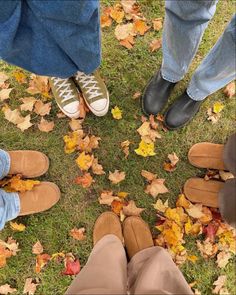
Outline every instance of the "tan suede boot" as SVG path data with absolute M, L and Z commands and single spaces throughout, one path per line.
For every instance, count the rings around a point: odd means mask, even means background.
M 130 260 L 136 253 L 137 253 L 147 248 L 153 247 L 154 245 L 152 235 L 148 226 L 141 217 L 136 216 L 133 216 L 126 218 L 123 224 L 123 232 L 126 249 L 128 254 Z
M 116 235 L 121 241 L 123 244 L 123 237 L 121 224 L 119 219 L 117 215 L 112 212 L 103 212 L 98 218 L 95 223 L 93 233 L 93 241 L 94 245 L 102 238 L 106 235 L 111 234 Z
M 7 151 L 10 156 L 10 169 L 9 174 L 22 174 L 24 177 L 29 178 L 39 177 L 47 172 L 49 168 L 49 160 L 47 156 L 41 152 L 28 150 L 21 150 L 17 151 Z
M 224 182 L 213 180 L 206 181 L 205 179 L 195 177 L 188 180 L 186 182 L 184 186 L 184 193 L 188 199 L 192 202 L 197 203 L 201 203 L 206 206 L 218 208 L 219 204 L 218 203 L 218 199 L 219 191 L 223 188 L 224 184 Z
M 223 161 L 223 157 L 224 145 L 219 144 L 215 144 L 206 142 L 201 142 L 203 143 L 198 143 L 192 146 L 190 150 L 189 149 L 188 158 L 190 163 L 194 166 L 200 168 L 208 168 L 220 170 L 224 170 L 226 169 Z
M 20 211 L 19 216 L 27 215 L 42 212 L 48 210 L 58 202 L 60 198 L 60 191 L 58 187 L 58 186 L 53 183 L 49 182 L 41 182 L 40 184 L 35 186 L 31 191 L 28 191 L 24 193 L 19 193 L 20 203 Z

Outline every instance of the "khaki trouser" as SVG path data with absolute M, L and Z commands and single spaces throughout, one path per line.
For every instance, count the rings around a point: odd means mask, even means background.
M 223 218 L 227 223 L 236 228 L 236 178 L 226 180 L 225 184 L 221 190 L 219 194 L 219 208 Z M 226 168 L 236 177 L 236 133 L 232 135 L 231 135 L 228 140 L 226 144 L 225 144 L 223 157 L 224 163 Z
M 132 259 L 128 265 L 125 251 L 121 241 L 114 235 L 105 235 L 95 246 L 85 266 L 72 283 L 65 295 L 86 294 L 129 294 L 156 294 L 193 294 L 188 284 L 180 271 L 174 263 L 166 250 L 160 247 L 152 247 L 139 252 Z

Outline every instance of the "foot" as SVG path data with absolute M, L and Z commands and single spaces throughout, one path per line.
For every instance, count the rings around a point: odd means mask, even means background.
M 30 191 L 24 192 L 26 193 L 19 193 L 20 203 L 20 216 L 32 214 L 42 212 L 48 210 L 58 202 L 60 198 L 60 191 L 58 187 L 53 183 L 47 182 L 41 182 L 40 184 L 36 186 Z
M 173 130 L 181 127 L 188 123 L 196 114 L 199 111 L 202 101 L 195 101 L 190 98 L 186 92 L 180 96 L 170 107 L 167 111 L 165 116 L 165 120 L 164 122 L 167 128 L 171 130 Z
M 125 244 L 126 248 L 129 258 L 130 259 L 138 252 L 150 247 L 154 246 L 152 235 L 148 226 L 142 219 L 142 218 L 136 216 L 133 216 L 126 218 L 123 224 L 123 231 Z
M 161 71 L 159 70 L 152 78 L 146 87 L 142 99 L 142 107 L 144 112 L 148 115 L 152 114 L 155 115 L 162 111 L 167 102 L 174 87 L 176 83 L 172 83 L 168 81 L 163 79 L 161 75 Z
M 91 112 L 97 116 L 103 116 L 107 114 L 109 107 L 109 94 L 105 84 L 102 79 L 98 71 L 95 71 L 93 74 L 87 75 L 81 72 L 77 72 L 77 73 L 74 77 L 75 82 L 79 88 L 83 95 L 85 101 L 88 107 L 91 111 Z
M 194 203 L 201 203 L 205 206 L 211 207 L 218 208 L 219 205 L 218 200 L 219 193 L 222 188 L 223 188 L 224 184 L 223 182 L 212 180 L 207 181 L 201 178 L 191 178 L 185 183 L 184 188 L 184 193 L 189 200 Z
M 93 233 L 93 241 L 94 245 L 101 239 L 106 235 L 111 234 L 112 234 L 118 237 L 122 242 L 123 244 L 123 237 L 121 224 L 119 219 L 117 215 L 112 212 L 105 212 L 99 216 L 95 223 Z
M 20 174 L 24 176 L 26 178 L 33 178 L 38 177 L 44 174 L 48 171 L 49 167 L 49 161 L 48 157 L 44 154 L 37 151 L 24 150 L 20 151 L 8 151 L 8 153 L 10 157 L 10 169 L 9 174 Z
M 52 91 L 58 106 L 63 113 L 67 116 L 75 119 L 79 118 L 80 113 L 79 108 L 79 95 L 78 90 L 72 78 L 64 79 L 59 78 L 55 77 L 53 77 L 49 79 L 49 80 Z
M 190 163 L 194 166 L 200 168 L 206 168 L 220 170 L 226 170 L 223 160 L 224 145 L 220 144 L 216 144 L 205 142 L 201 143 L 198 143 L 192 146 L 190 150 L 189 149 L 188 158 Z

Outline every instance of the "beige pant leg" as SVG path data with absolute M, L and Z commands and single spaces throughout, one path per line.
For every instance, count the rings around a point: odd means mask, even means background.
M 127 261 L 125 251 L 123 246 L 120 240 L 114 235 L 107 235 L 99 241 L 95 246 L 90 256 L 86 265 L 77 276 L 65 294 L 67 295 L 86 294 L 127 294 Z
M 193 294 L 193 293 L 178 267 L 173 262 L 171 257 L 166 250 L 160 247 L 151 247 L 140 252 L 135 255 L 132 259 L 128 266 L 128 287 L 131 294 L 182 294 L 180 295 L 189 294 Z

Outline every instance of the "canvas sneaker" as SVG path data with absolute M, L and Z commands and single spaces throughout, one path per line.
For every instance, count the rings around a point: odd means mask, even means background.
M 98 71 L 95 71 L 95 72 L 89 75 L 87 75 L 83 72 L 79 72 L 74 76 L 74 80 L 81 92 L 88 107 L 91 111 L 91 112 L 97 116 L 103 116 L 107 114 L 109 107 L 109 94 L 105 84 L 102 79 Z
M 51 77 L 49 80 L 52 91 L 58 106 L 63 113 L 69 117 L 75 119 L 79 118 L 80 113 L 79 108 L 80 103 L 79 98 L 79 93 L 75 83 L 72 78 L 68 78 L 64 79 L 56 77 Z

